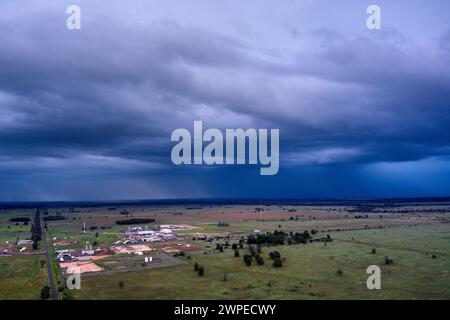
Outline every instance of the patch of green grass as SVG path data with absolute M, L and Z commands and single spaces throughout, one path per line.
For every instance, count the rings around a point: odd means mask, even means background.
M 19 238 L 20 240 L 24 240 L 30 237 L 31 235 L 31 224 L 25 226 L 21 224 L 17 226 L 11 223 L 7 223 L 3 225 L 0 225 L 0 242 L 5 242 L 7 241 L 14 242 Z
M 46 279 L 44 270 L 40 268 L 40 260 L 44 258 L 40 256 L 13 256 L 9 257 L 0 257 L 0 300 L 13 299 L 40 299 L 40 293 L 41 285 L 46 282 Z

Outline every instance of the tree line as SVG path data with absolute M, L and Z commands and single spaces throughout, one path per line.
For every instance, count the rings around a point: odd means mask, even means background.
M 155 221 L 154 219 L 137 218 L 133 218 L 133 219 L 122 220 L 118 220 L 117 219 L 116 224 L 123 225 L 140 224 L 142 224 L 151 223 Z
M 33 250 L 37 250 L 38 248 L 38 243 L 41 239 L 42 235 L 42 230 L 40 218 L 40 211 L 41 210 L 37 209 L 34 216 L 34 220 L 31 229 L 31 239 L 33 242 Z

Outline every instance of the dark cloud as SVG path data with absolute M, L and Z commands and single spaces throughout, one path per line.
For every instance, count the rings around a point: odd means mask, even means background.
M 40 175 L 48 186 L 73 172 L 83 172 L 94 180 L 96 176 L 106 181 L 116 175 L 127 181 L 149 178 L 157 180 L 135 196 L 160 196 L 196 195 L 180 190 L 168 192 L 174 175 L 184 172 L 197 194 L 222 194 L 217 190 L 209 193 L 196 188 L 211 174 L 220 176 L 222 169 L 192 171 L 173 167 L 170 163 L 170 132 L 177 127 L 191 128 L 194 120 L 203 120 L 207 127 L 232 128 L 238 127 L 281 128 L 281 163 L 287 171 L 306 166 L 361 165 L 383 162 L 401 162 L 448 156 L 450 149 L 450 57 L 448 47 L 449 29 L 436 28 L 436 34 L 425 39 L 404 34 L 392 25 L 375 32 L 349 32 L 326 27 L 301 29 L 291 20 L 279 24 L 279 37 L 285 32 L 291 42 L 264 42 L 264 31 L 256 32 L 251 23 L 245 24 L 247 32 L 241 36 L 222 27 L 200 21 L 197 25 L 178 21 L 174 18 L 158 17 L 144 21 L 116 17 L 117 11 L 82 2 L 83 22 L 81 32 L 64 29 L 64 3 L 53 5 L 41 0 L 39 10 L 32 6 L 4 4 L 5 13 L 0 21 L 0 175 L 17 186 L 12 192 L 0 191 L 0 199 L 8 199 L 19 187 L 22 178 Z M 132 198 L 134 190 L 116 196 Z M 16 6 L 21 9 L 17 15 L 8 10 Z M 282 185 L 286 180 L 275 178 Z

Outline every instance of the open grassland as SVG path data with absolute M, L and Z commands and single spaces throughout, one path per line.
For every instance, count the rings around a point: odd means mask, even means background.
M 40 299 L 40 288 L 48 283 L 47 276 L 47 271 L 45 265 L 41 268 L 41 261 L 44 261 L 44 257 L 36 255 L 37 256 L 22 256 L 0 257 L 0 300 L 13 299 Z
M 446 224 L 431 226 L 342 232 L 334 234 L 335 241 L 326 246 L 322 243 L 289 246 L 263 247 L 264 265 L 247 267 L 243 262 L 242 257 L 246 250 L 241 248 L 241 257 L 235 258 L 232 250 L 206 254 L 199 252 L 193 253 L 187 264 L 171 268 L 154 269 L 121 274 L 88 276 L 82 278 L 82 289 L 73 293 L 77 299 L 256 299 L 450 299 L 450 226 Z M 380 265 L 382 272 L 382 290 L 368 290 L 366 286 L 366 268 L 373 264 Z M 282 268 L 273 268 L 267 253 L 277 249 L 286 260 Z M 193 270 L 194 261 L 205 267 L 205 275 L 201 278 Z M 384 265 L 384 255 L 394 259 L 394 265 Z M 224 272 L 228 273 L 228 281 L 223 281 Z M 375 246 L 377 254 L 370 254 Z M 337 275 L 337 270 L 342 270 L 342 275 Z M 438 256 L 434 260 L 432 254 Z
M 25 240 L 31 236 L 30 229 L 31 231 L 31 221 L 26 225 L 20 221 L 20 223 L 10 222 L 9 219 L 19 217 L 27 217 L 31 220 L 35 211 L 23 209 L 25 210 L 18 210 L 0 211 L 0 246 L 7 241 L 14 242 L 18 239 L 21 240 Z

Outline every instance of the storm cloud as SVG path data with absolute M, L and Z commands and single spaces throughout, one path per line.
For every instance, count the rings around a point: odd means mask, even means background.
M 15 1 L 0 4 L 0 179 L 0 200 L 41 200 L 120 199 L 180 197 L 267 197 L 433 195 L 447 195 L 450 185 L 440 177 L 450 177 L 448 157 L 450 152 L 450 21 L 441 13 L 450 11 L 450 5 L 443 0 L 432 3 L 379 1 L 382 10 L 383 28 L 372 32 L 365 27 L 365 1 L 343 1 L 339 4 L 322 1 L 279 1 L 271 3 L 228 1 L 194 1 L 181 3 L 177 1 L 135 1 L 132 5 L 121 2 L 77 1 L 82 13 L 82 30 L 68 30 L 65 26 L 67 1 Z M 170 133 L 177 128 L 192 128 L 193 120 L 202 120 L 207 128 L 280 128 L 280 175 L 272 178 L 257 177 L 256 168 L 176 167 L 170 163 Z M 433 163 L 440 171 L 422 179 L 423 187 L 411 187 L 415 182 L 401 176 L 402 182 L 380 182 L 395 169 L 408 168 L 410 174 L 430 169 L 422 163 Z M 411 14 L 408 24 L 400 17 Z

